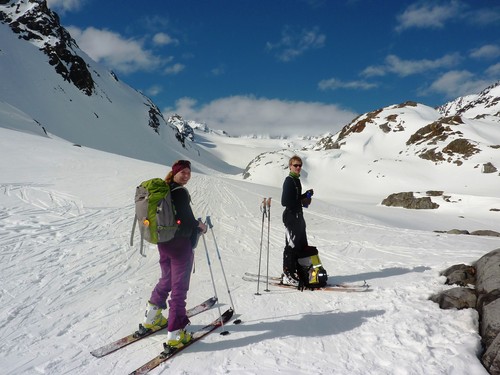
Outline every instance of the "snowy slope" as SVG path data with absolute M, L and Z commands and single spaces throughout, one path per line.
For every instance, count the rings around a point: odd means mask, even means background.
M 176 138 L 177 129 L 168 125 L 157 107 L 151 100 L 122 81 L 113 73 L 94 61 L 81 51 L 65 29 L 61 27 L 55 14 L 45 8 L 43 3 L 18 1 L 13 4 L 0 5 L 0 13 L 4 18 L 0 25 L 0 73 L 2 80 L 0 87 L 0 104 L 23 114 L 28 121 L 38 124 L 41 130 L 79 145 L 90 147 L 138 159 L 162 163 L 182 158 L 189 158 L 195 162 L 195 169 L 201 166 L 196 161 L 202 161 L 204 167 L 227 170 L 227 164 L 212 156 L 210 150 L 202 151 L 196 144 L 190 143 L 184 148 Z M 82 61 L 89 75 L 81 74 L 87 85 L 79 88 L 68 76 L 68 70 L 75 65 L 74 61 Z M 62 42 L 65 49 L 58 50 L 50 57 L 40 49 L 54 49 Z M 60 52 L 73 63 L 58 60 L 56 66 L 53 60 Z M 20 33 L 16 34 L 10 26 L 19 24 Z M 59 73 L 57 68 L 66 74 Z
M 304 186 L 315 188 L 316 197 L 340 204 L 347 200 L 351 211 L 356 205 L 363 213 L 377 218 L 384 208 L 377 207 L 389 194 L 410 191 L 423 196 L 429 191 L 442 191 L 443 195 L 431 199 L 441 207 L 432 214 L 455 213 L 449 219 L 438 224 L 439 228 L 431 228 L 426 219 L 413 212 L 402 222 L 395 220 L 395 225 L 415 225 L 424 230 L 434 229 L 445 230 L 467 226 L 462 217 L 472 219 L 472 226 L 477 229 L 482 226 L 494 230 L 498 229 L 498 214 L 492 210 L 496 203 L 487 197 L 497 197 L 500 190 L 500 85 L 493 85 L 480 100 L 472 101 L 479 106 L 474 110 L 469 104 L 467 113 L 443 116 L 440 111 L 421 104 L 411 102 L 390 106 L 359 116 L 337 133 L 323 138 L 316 143 L 298 151 L 306 166 L 301 177 Z M 280 187 L 287 170 L 287 163 L 294 150 L 278 149 L 257 156 L 248 166 L 245 177 L 249 181 Z M 487 165 L 493 165 L 498 171 L 491 173 L 483 173 Z M 369 206 L 361 207 L 369 201 Z
M 87 95 L 70 82 L 62 78 L 48 62 L 49 58 L 39 50 L 41 41 L 33 42 L 21 39 L 5 24 L 0 22 L 0 38 L 2 42 L 0 50 L 0 73 L 2 80 L 0 87 L 0 105 L 5 115 L 5 120 L 0 126 L 21 129 L 28 127 L 37 134 L 48 134 L 53 137 L 60 137 L 76 144 L 143 160 L 161 163 L 170 163 L 178 159 L 185 158 L 192 160 L 195 170 L 208 170 L 233 174 L 241 174 L 245 166 L 230 164 L 220 157 L 212 142 L 204 142 L 202 131 L 198 143 L 187 141 L 184 148 L 176 138 L 177 129 L 167 124 L 162 115 L 156 107 L 149 99 L 120 80 L 111 72 L 92 60 L 76 46 L 71 46 L 88 64 L 95 87 L 92 95 Z M 13 113 L 21 113 L 29 125 L 16 123 L 15 127 L 8 125 Z M 152 110 L 159 125 L 156 131 L 150 127 L 150 114 Z M 0 11 L 6 11 L 5 7 L 0 4 Z M 246 161 L 250 161 L 254 157 L 252 153 Z M 23 2 L 24 8 L 31 5 Z
M 113 78 L 108 72 L 96 65 L 93 70 L 97 88 L 95 95 L 87 96 L 71 83 L 63 80 L 48 63 L 48 58 L 38 50 L 36 46 L 26 41 L 20 42 L 17 36 L 4 24 L 0 24 L 0 36 L 2 40 L 2 56 L 0 68 L 2 73 L 2 87 L 0 91 L 0 99 L 28 114 L 49 132 L 72 142 L 99 149 L 107 149 L 112 152 L 130 155 L 139 158 L 143 152 L 148 157 L 152 157 L 151 152 L 139 144 L 134 143 L 134 139 L 148 138 L 157 147 L 166 142 L 147 125 L 148 109 L 145 104 L 146 99 L 136 91 Z M 110 139 L 114 139 L 113 146 L 109 149 Z M 55 108 L 64 108 L 64 111 L 54 111 Z M 128 131 L 120 131 L 124 126 Z M 150 132 L 149 138 L 144 136 Z
M 368 207 L 374 198 L 354 193 L 340 205 L 330 200 L 316 199 L 306 213 L 310 242 L 318 247 L 332 282 L 368 281 L 374 290 L 361 294 L 341 294 L 321 292 L 300 292 L 272 287 L 270 292 L 255 296 L 256 285 L 240 279 L 243 272 L 257 272 L 262 218 L 259 208 L 262 197 L 272 196 L 269 264 L 270 274 L 280 273 L 284 232 L 281 224 L 280 189 L 208 174 L 194 173 L 189 185 L 195 213 L 203 217 L 210 215 L 238 317 L 243 320 L 243 325 L 228 324 L 229 336 L 212 335 L 153 373 L 226 374 L 322 373 L 327 374 L 486 374 L 476 356 L 480 349 L 476 314 L 473 310 L 443 311 L 427 300 L 430 294 L 446 288 L 438 272 L 456 263 L 469 263 L 500 246 L 499 238 L 436 234 L 431 230 L 457 214 L 453 211 L 411 213 L 416 221 L 407 221 L 408 210 L 378 207 L 377 220 L 359 213 L 361 203 Z M 130 332 L 140 322 L 147 298 L 159 275 L 155 247 L 150 245 L 146 259 L 128 245 L 133 213 L 132 197 L 136 183 L 151 176 L 164 176 L 168 167 L 74 146 L 68 142 L 0 128 L 0 218 L 0 320 L 1 324 L 0 361 L 3 374 L 126 374 L 156 354 L 165 338 L 165 334 L 158 334 L 102 359 L 92 358 L 89 351 Z M 188 304 L 192 305 L 214 294 L 202 244 L 198 249 Z M 212 236 L 208 234 L 206 238 L 221 303 L 227 307 L 229 303 Z M 217 316 L 217 308 L 192 318 L 192 327 L 196 328 Z M 500 199 L 497 195 L 483 198 L 499 208 Z M 465 215 L 464 227 L 473 222 Z M 263 269 L 266 264 L 266 248 L 264 244 Z M 425 220 L 429 229 L 418 229 Z M 468 208 L 473 214 L 477 201 Z

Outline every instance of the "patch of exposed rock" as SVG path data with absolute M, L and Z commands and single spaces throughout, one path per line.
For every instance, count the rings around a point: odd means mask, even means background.
M 59 16 L 48 8 L 46 1 L 32 1 L 31 7 L 23 15 L 19 9 L 19 4 L 11 3 L 9 12 L 0 12 L 0 21 L 9 25 L 13 32 L 19 35 L 19 38 L 32 42 L 36 45 L 48 56 L 50 65 L 54 66 L 57 73 L 63 77 L 63 79 L 72 83 L 80 90 L 88 96 L 92 95 L 95 89 L 95 84 L 87 65 L 75 50 L 78 46 L 67 30 L 60 25 Z M 4 1 L 0 4 L 8 4 L 8 1 Z
M 456 203 L 461 201 L 461 198 L 453 200 L 452 196 L 444 193 L 444 191 L 436 190 L 430 190 L 425 192 L 426 197 L 415 197 L 414 192 L 403 192 L 391 194 L 381 202 L 382 205 L 396 207 L 401 207 L 409 209 L 436 209 L 440 207 L 438 203 L 434 203 L 431 199 L 431 197 L 441 197 L 444 202 L 451 203 Z M 440 233 L 459 234 L 467 234 L 489 236 L 498 236 L 497 232 L 489 230 L 480 230 L 469 233 L 468 231 L 456 229 L 453 229 L 449 231 L 435 231 Z M 490 211 L 495 212 L 500 212 L 500 208 L 491 208 Z
M 478 230 L 470 232 L 468 230 L 456 229 L 450 229 L 452 230 L 444 231 L 434 231 L 437 233 L 458 234 L 466 235 L 487 236 L 496 237 L 500 237 L 500 233 L 496 231 L 490 230 Z
M 483 164 L 482 169 L 482 173 L 494 173 L 498 171 L 498 169 L 490 162 Z
M 472 265 L 461 264 L 450 267 L 440 274 L 446 277 L 446 285 L 459 285 L 435 295 L 431 296 L 430 300 L 437 302 L 442 309 L 454 309 L 475 308 L 479 316 L 479 330 L 482 340 L 483 351 L 480 356 L 481 362 L 489 373 L 493 375 L 500 375 L 500 248 L 486 254 Z
M 401 192 L 399 193 L 395 193 L 390 195 L 382 201 L 382 204 L 386 206 L 399 207 L 410 209 L 435 209 L 440 206 L 436 203 L 432 202 L 431 197 L 422 197 L 418 198 L 414 196 L 413 192 Z

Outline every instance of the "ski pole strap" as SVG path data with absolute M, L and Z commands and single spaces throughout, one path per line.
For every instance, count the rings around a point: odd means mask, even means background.
M 140 231 L 140 254 L 144 257 L 146 257 L 144 250 L 144 235 L 142 231 Z
M 134 218 L 133 225 L 132 227 L 130 239 L 130 246 L 133 246 L 133 238 L 134 234 L 137 221 L 137 216 L 135 213 Z
M 140 247 L 139 251 L 141 255 L 141 256 L 146 257 L 144 250 L 144 234 L 140 227 L 139 229 L 140 235 Z M 130 242 L 130 246 L 133 246 L 133 238 L 135 231 L 136 225 L 138 218 L 137 219 L 137 214 L 134 215 L 134 220 L 131 233 Z

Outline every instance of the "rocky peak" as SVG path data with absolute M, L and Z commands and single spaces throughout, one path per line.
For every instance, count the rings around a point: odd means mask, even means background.
M 477 95 L 469 95 L 458 98 L 437 108 L 440 113 L 444 116 L 459 115 L 469 118 L 481 119 L 488 115 L 500 118 L 500 80 L 486 88 Z
M 494 138 L 488 143 L 488 138 L 481 137 L 475 129 L 486 127 L 480 121 L 486 119 L 488 123 L 497 123 L 500 119 L 500 81 L 483 90 L 480 94 L 459 98 L 436 109 L 410 101 L 398 105 L 394 105 L 375 110 L 361 115 L 354 119 L 337 133 L 323 137 L 311 148 L 315 150 L 344 149 L 354 152 L 364 153 L 368 149 L 377 150 L 377 155 L 381 158 L 396 159 L 403 155 L 408 157 L 415 156 L 434 163 L 452 163 L 460 166 L 477 154 L 499 149 L 500 145 L 496 144 Z M 475 168 L 479 164 L 469 163 Z
M 149 108 L 148 112 L 149 120 L 149 125 L 158 135 L 160 132 L 160 125 L 161 123 L 160 118 L 164 123 L 165 121 L 163 115 L 157 105 L 152 102 L 149 98 L 146 98 L 146 102 L 145 105 Z
M 9 25 L 13 32 L 19 35 L 19 38 L 31 42 L 47 55 L 49 64 L 53 66 L 57 73 L 61 75 L 66 81 L 73 83 L 76 87 L 90 97 L 94 91 L 94 81 L 85 61 L 78 55 L 79 48 L 66 29 L 61 26 L 59 18 L 57 14 L 49 9 L 45 0 L 0 0 L 0 22 Z
M 183 117 L 178 114 L 174 114 L 168 118 L 167 123 L 173 128 L 177 129 L 176 137 L 179 142 L 185 147 L 185 139 L 187 138 L 194 142 L 194 131 L 192 127 L 188 123 L 188 122 L 183 119 Z

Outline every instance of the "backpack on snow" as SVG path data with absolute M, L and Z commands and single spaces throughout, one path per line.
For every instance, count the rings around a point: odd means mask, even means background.
M 297 266 L 300 277 L 305 283 L 305 287 L 312 288 L 318 288 L 326 286 L 328 280 L 328 276 L 326 270 L 324 269 L 320 260 L 317 248 L 312 246 L 307 246 L 301 254 L 297 261 Z
M 141 238 L 140 249 L 140 254 L 145 256 L 143 249 L 143 241 L 145 240 L 150 243 L 155 244 L 162 242 L 167 242 L 173 238 L 178 228 L 179 224 L 175 219 L 176 213 L 171 197 L 171 192 L 183 187 L 179 186 L 172 189 L 162 178 L 154 178 L 143 182 L 136 188 L 135 199 L 135 214 L 130 241 L 130 245 L 133 246 L 133 237 L 136 225 L 138 225 Z

